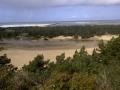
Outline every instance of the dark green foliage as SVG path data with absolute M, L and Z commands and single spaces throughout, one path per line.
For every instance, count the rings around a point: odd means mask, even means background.
M 21 68 L 23 69 L 26 74 L 27 72 L 26 78 L 27 76 L 30 80 L 31 81 L 33 82 L 34 80 L 34 84 L 37 84 L 35 85 L 40 84 L 44 84 L 45 80 L 50 76 L 50 70 L 49 72 L 48 68 L 50 64 L 49 65 L 49 60 L 45 61 L 44 58 L 44 56 L 42 55 L 37 55 L 34 59 L 34 60 L 29 62 L 29 65 L 25 65 Z
M 0 56 L 0 64 L 2 65 L 9 64 L 11 61 L 11 59 L 8 59 L 5 53 L 3 56 Z
M 65 36 L 74 36 L 75 39 L 78 39 L 78 36 L 81 36 L 81 38 L 89 38 L 95 36 L 95 35 L 100 36 L 106 34 L 107 31 L 107 34 L 120 34 L 120 25 L 95 25 L 93 26 L 87 25 L 85 26 L 64 26 L 48 27 L 18 27 L 4 28 L 0 28 L 0 38 L 10 38 L 15 37 L 15 38 L 19 36 L 30 37 L 35 37 L 33 38 L 38 39 L 42 37 L 46 37 L 43 39 L 48 40 L 46 39 L 62 35 Z
M 4 49 L 3 45 L 1 48 L 0 46 L 0 51 L 4 50 Z
M 2 41 L 2 37 L 0 35 L 0 41 Z
M 29 65 L 24 65 L 23 70 L 25 70 L 29 72 L 34 72 L 34 73 L 40 70 L 40 71 L 44 69 L 45 68 L 47 68 L 49 61 L 50 60 L 44 61 L 44 56 L 42 55 L 37 55 L 34 59 L 34 60 L 29 62 Z
M 16 90 L 38 90 L 37 87 L 37 82 L 35 81 L 36 80 L 31 78 L 33 77 L 28 75 L 29 73 L 28 72 L 18 71 L 20 72 L 16 72 L 13 78 L 13 79 L 15 83 L 14 85 L 16 86 L 14 86 Z M 39 76 L 36 76 L 36 79 L 40 80 L 37 78 Z
M 53 76 L 55 77 L 51 77 L 48 81 L 48 83 L 47 81 L 45 85 L 44 83 L 45 90 L 98 90 L 98 88 L 95 81 L 96 80 L 94 75 L 87 76 L 89 75 L 86 73 L 74 73 L 71 75 L 70 75 L 65 72 L 62 73 L 59 73 L 55 75 Z M 46 85 L 49 84 L 49 86 Z
M 120 56 L 119 58 L 120 54 L 120 42 L 119 44 L 120 40 L 120 37 L 116 38 L 117 39 L 113 38 L 106 44 L 102 43 L 104 44 L 101 44 L 101 46 L 99 45 L 100 52 L 99 57 L 100 55 L 101 64 L 102 62 L 105 66 L 101 68 L 107 69 L 106 70 L 106 77 L 109 81 L 111 86 L 112 86 L 113 89 L 114 87 L 114 90 L 119 90 L 120 89 L 119 85 L 120 85 L 119 79 L 120 81 L 120 75 L 119 77 L 120 73 L 120 66 L 119 68 L 120 64 Z
M 14 90 L 14 81 L 13 83 L 12 79 L 14 75 L 14 71 L 18 69 L 11 64 L 10 63 L 11 59 L 8 59 L 6 54 L 2 56 L 0 56 L 0 90 Z
M 80 36 L 76 35 L 73 37 L 77 40 L 79 37 Z
M 44 37 L 44 40 L 48 40 L 48 38 Z

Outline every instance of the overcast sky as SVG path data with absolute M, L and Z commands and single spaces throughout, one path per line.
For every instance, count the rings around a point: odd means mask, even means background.
M 36 22 L 53 21 L 73 21 L 90 20 L 120 20 L 120 0 L 0 0 L 0 22 Z

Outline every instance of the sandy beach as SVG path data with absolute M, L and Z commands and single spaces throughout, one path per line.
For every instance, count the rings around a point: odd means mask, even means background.
M 78 41 L 68 41 L 74 37 L 64 37 L 62 36 L 56 37 L 50 40 L 43 43 L 43 46 L 37 45 L 35 44 L 34 46 L 33 44 L 31 45 L 26 44 L 24 45 L 20 43 L 21 44 L 14 44 L 16 45 L 12 44 L 11 46 L 6 46 L 7 48 L 7 50 L 4 50 L 0 52 L 0 55 L 7 54 L 8 58 L 12 59 L 11 60 L 11 63 L 20 69 L 24 64 L 28 64 L 30 60 L 31 62 L 34 58 L 35 57 L 39 54 L 43 54 L 45 59 L 45 60 L 50 59 L 50 61 L 54 61 L 55 63 L 56 59 L 56 56 L 61 54 L 64 53 L 65 53 L 66 58 L 67 57 L 72 57 L 76 49 L 79 51 L 80 51 L 80 48 L 84 45 L 86 46 L 86 50 L 87 50 L 89 54 L 92 54 L 93 49 L 98 47 L 97 46 L 97 45 L 99 41 L 100 40 L 102 39 L 107 41 L 111 39 L 112 37 L 116 38 L 119 36 L 113 35 L 104 35 L 100 37 L 97 36 L 93 37 L 88 40 Z M 36 43 L 35 42 L 39 44 L 39 43 L 35 41 L 32 43 Z M 64 41 L 59 41 L 62 39 Z M 51 43 L 50 45 L 48 44 Z M 42 40 L 41 42 L 43 42 Z

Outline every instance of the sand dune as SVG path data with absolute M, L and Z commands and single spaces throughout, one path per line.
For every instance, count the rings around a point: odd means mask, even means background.
M 117 36 L 119 35 L 102 35 L 101 37 L 97 36 L 93 37 L 100 40 L 102 39 L 103 40 L 109 40 L 114 37 L 115 38 L 119 37 Z
M 7 54 L 8 58 L 11 58 L 11 63 L 19 68 L 21 68 L 24 64 L 28 64 L 30 60 L 31 62 L 34 58 L 35 57 L 39 54 L 43 54 L 45 59 L 45 60 L 50 59 L 50 61 L 54 61 L 55 63 L 56 57 L 56 56 L 61 54 L 64 53 L 65 53 L 66 57 L 70 57 L 68 56 L 72 57 L 76 49 L 77 48 L 69 48 L 69 45 L 59 46 L 60 45 L 53 47 L 49 47 L 48 45 L 48 48 L 44 47 L 42 48 L 44 49 L 40 49 L 38 46 L 38 49 L 34 49 L 34 46 L 33 49 L 29 49 L 29 48 L 26 49 L 25 47 L 21 49 L 14 49 L 14 47 L 12 48 L 8 48 L 8 50 L 4 50 L 0 52 L 0 55 Z M 103 39 L 104 40 L 109 40 L 113 37 L 117 38 L 119 36 L 115 35 L 104 35 L 100 37 L 96 36 L 89 39 L 92 40 L 93 40 L 93 41 L 91 41 L 91 45 L 89 41 L 88 44 L 86 40 L 86 42 L 81 42 L 76 44 L 76 46 L 80 46 L 81 47 L 82 45 L 86 45 L 90 44 L 89 47 L 86 48 L 89 54 L 91 54 L 93 50 L 96 46 L 95 42 L 93 42 L 94 40 L 99 40 Z M 58 40 L 62 39 L 64 40 L 71 39 L 74 37 L 69 37 L 71 36 L 67 37 L 60 36 L 58 37 L 53 38 L 53 40 Z M 79 49 L 78 50 L 79 52 Z
M 43 54 L 45 59 L 45 60 L 50 59 L 50 61 L 54 61 L 55 63 L 56 59 L 57 54 L 58 55 L 62 55 L 60 54 L 65 53 L 66 57 L 72 56 L 70 57 L 72 57 L 76 49 L 69 49 L 55 50 L 30 50 L 16 49 L 11 49 L 7 50 L 3 50 L 0 54 L 0 55 L 7 54 L 7 56 L 11 59 L 11 63 L 19 68 L 21 68 L 24 64 L 28 64 L 30 60 L 31 62 L 34 58 L 35 57 L 39 54 Z M 91 54 L 93 49 L 94 48 L 87 48 L 89 54 Z
M 73 39 L 73 37 L 71 36 L 65 36 L 67 37 L 61 36 L 56 36 L 58 37 L 54 37 L 53 40 L 59 40 L 63 39 L 61 40 L 69 39 Z
M 87 40 L 102 40 L 100 39 L 105 40 L 110 40 L 112 37 L 117 38 L 119 36 L 117 35 L 111 35 L 107 34 L 109 35 L 96 36 L 90 38 Z M 73 36 L 66 36 L 68 37 L 60 36 L 56 36 L 58 37 L 54 37 L 53 40 L 62 40 L 60 39 L 65 40 L 75 39 L 74 38 Z M 79 37 L 79 38 L 77 39 L 82 40 L 80 36 Z

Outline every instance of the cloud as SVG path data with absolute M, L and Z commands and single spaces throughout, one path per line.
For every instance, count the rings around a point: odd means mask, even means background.
M 12 8 L 16 9 L 14 8 L 19 9 L 36 9 L 43 8 L 54 7 L 58 7 L 73 6 L 78 6 L 83 5 L 81 6 L 86 5 L 93 5 L 97 6 L 102 5 L 120 5 L 120 0 L 0 0 L 0 8 L 1 6 L 4 7 Z

